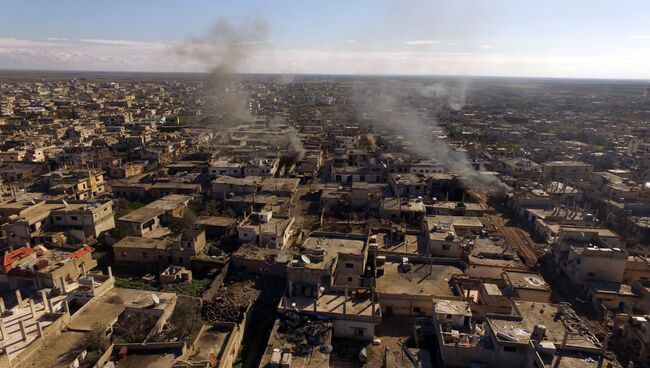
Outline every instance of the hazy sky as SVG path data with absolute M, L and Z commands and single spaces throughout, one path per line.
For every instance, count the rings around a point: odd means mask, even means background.
M 480 75 L 563 77 L 635 78 L 650 79 L 650 0 L 451 0 L 447 1 L 387 0 L 260 1 L 170 0 L 53 1 L 3 0 L 0 10 L 0 69 L 43 69 L 157 71 L 203 71 L 209 66 L 178 54 L 178 45 L 201 38 L 220 17 L 236 23 L 254 16 L 268 23 L 268 35 L 253 41 L 261 45 L 237 70 L 244 72 Z

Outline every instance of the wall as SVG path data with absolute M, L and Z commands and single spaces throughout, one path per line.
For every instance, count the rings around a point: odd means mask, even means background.
M 365 322 L 359 321 L 349 320 L 333 319 L 333 335 L 337 337 L 344 337 L 360 339 L 364 339 L 365 340 L 374 338 L 375 323 L 371 322 Z M 358 334 L 359 329 L 363 330 L 363 335 Z

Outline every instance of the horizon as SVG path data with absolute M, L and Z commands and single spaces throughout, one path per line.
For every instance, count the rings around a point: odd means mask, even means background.
M 0 69 L 13 70 L 195 73 L 208 72 L 226 47 L 246 45 L 247 57 L 234 65 L 235 72 L 244 74 L 445 76 L 631 80 L 650 80 L 650 37 L 644 15 L 650 13 L 650 4 L 640 0 L 629 0 L 621 4 L 610 2 L 595 3 L 585 0 L 566 2 L 555 0 L 542 3 L 505 0 L 452 1 L 448 0 L 400 2 L 395 0 L 325 1 L 304 2 L 247 0 L 239 2 L 214 3 L 204 0 L 159 3 L 154 1 L 127 2 L 120 0 L 107 4 L 72 1 L 50 2 L 39 0 L 28 2 L 9 1 L 3 9 L 8 19 L 0 24 Z M 235 34 L 214 36 L 213 31 L 224 24 Z
M 237 76 L 267 76 L 326 77 L 356 77 L 363 78 L 367 77 L 398 78 L 464 79 L 472 80 L 481 79 L 529 80 L 568 81 L 583 81 L 624 82 L 650 83 L 650 78 L 628 78 L 586 77 L 557 77 L 535 76 L 527 76 L 479 75 L 408 74 L 352 74 L 300 73 L 249 72 L 240 72 L 231 74 Z M 85 70 L 63 69 L 10 69 L 0 68 L 0 80 L 7 79 L 2 73 L 23 73 L 82 74 L 131 74 L 136 75 L 140 74 L 163 75 L 203 75 L 208 76 L 212 73 L 208 71 L 138 71 L 121 70 L 119 71 L 111 70 Z

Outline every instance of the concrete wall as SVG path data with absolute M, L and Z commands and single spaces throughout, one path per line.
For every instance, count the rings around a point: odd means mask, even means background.
M 345 320 L 335 319 L 333 322 L 333 335 L 337 337 L 343 337 L 360 339 L 367 340 L 372 339 L 374 336 L 375 323 L 371 322 L 367 322 L 350 320 Z M 363 330 L 363 334 L 358 333 Z

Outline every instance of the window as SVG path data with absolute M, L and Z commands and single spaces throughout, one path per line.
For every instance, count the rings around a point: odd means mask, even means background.
M 62 219 L 62 217 L 60 216 L 55 216 L 55 220 L 57 221 L 61 221 Z
M 347 276 L 347 281 L 350 282 L 354 281 L 353 280 L 353 277 L 349 276 L 348 278 Z
M 76 216 L 71 216 L 71 220 L 73 221 L 77 221 L 78 219 L 78 217 Z
M 345 263 L 345 268 L 354 268 L 354 265 L 351 263 Z
M 515 353 L 517 352 L 517 347 L 509 346 L 504 346 L 504 352 L 508 352 Z
M 147 258 L 148 257 L 148 253 L 147 252 L 143 252 L 142 254 L 143 258 Z
M 413 312 L 419 314 L 421 313 L 421 308 L 417 307 L 414 307 Z
M 451 245 L 449 244 L 443 244 L 442 246 L 442 250 L 447 251 L 449 251 L 451 247 Z

